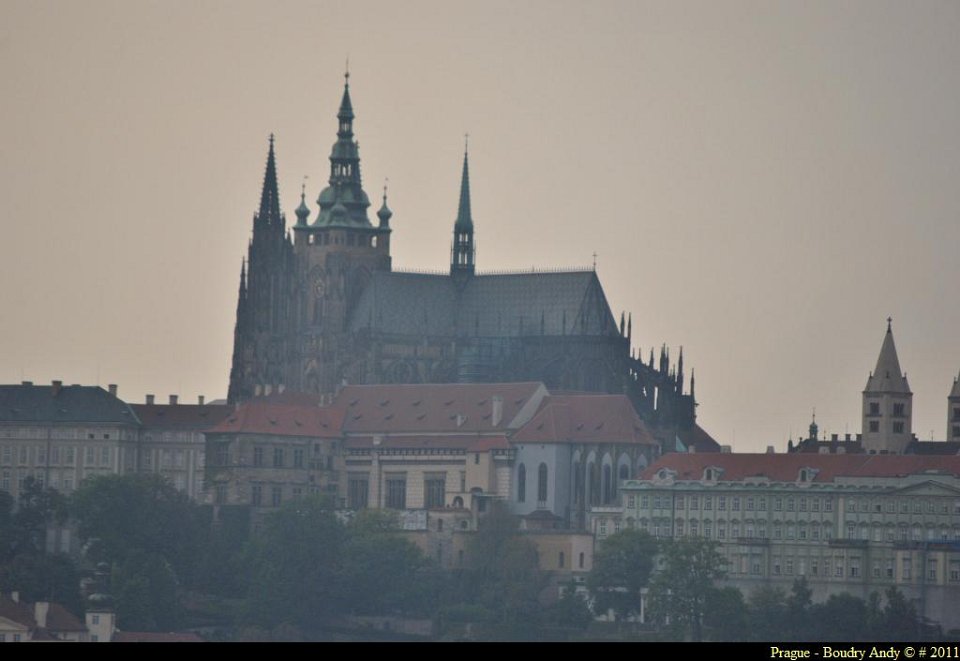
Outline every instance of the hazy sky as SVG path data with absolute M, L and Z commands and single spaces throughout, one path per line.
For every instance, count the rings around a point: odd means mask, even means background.
M 944 439 L 947 393 L 960 367 L 960 2 L 590 2 L 577 1 L 379 2 L 54 2 L 3 0 L 0 4 L 0 200 L 4 230 L 0 251 L 0 382 L 118 383 L 127 401 L 142 401 L 144 394 L 223 397 L 227 387 L 239 271 L 259 197 L 269 132 L 275 132 L 283 207 L 291 224 L 304 174 L 311 206 L 326 179 L 347 55 L 365 188 L 373 200 L 389 176 L 395 267 L 446 269 L 465 133 L 470 132 L 472 198 L 480 269 L 589 266 L 594 250 L 611 309 L 633 311 L 634 341 L 644 353 L 666 341 L 696 372 L 700 424 L 739 451 L 760 450 L 805 430 L 813 406 L 826 433 L 860 432 L 860 394 L 879 351 L 888 314 L 914 395 L 914 433 Z

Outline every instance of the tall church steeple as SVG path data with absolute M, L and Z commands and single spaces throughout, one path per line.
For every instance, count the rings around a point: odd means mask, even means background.
M 948 410 L 947 441 L 960 441 L 960 375 L 954 379 L 950 393 L 948 396 Z
M 912 394 L 905 374 L 902 373 L 892 333 L 892 319 L 887 318 L 888 325 L 874 371 L 869 376 L 863 395 L 862 443 L 865 450 L 871 453 L 901 454 L 912 439 Z
M 259 221 L 270 226 L 282 225 L 279 201 L 277 174 L 274 146 L 274 135 L 270 133 L 268 155 L 258 214 Z
M 473 275 L 475 268 L 474 232 L 471 209 L 470 198 L 468 158 L 468 151 L 465 145 L 460 195 L 457 217 L 454 225 L 453 244 L 451 254 L 451 275 Z

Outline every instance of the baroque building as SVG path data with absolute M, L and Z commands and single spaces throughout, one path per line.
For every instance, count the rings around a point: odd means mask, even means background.
M 917 604 L 919 612 L 950 630 L 960 623 L 960 457 L 862 454 L 690 454 L 670 453 L 645 469 L 638 478 L 620 484 L 620 505 L 592 508 L 591 528 L 599 540 L 628 527 L 643 530 L 658 538 L 699 537 L 717 542 L 727 561 L 727 583 L 750 593 L 762 586 L 777 586 L 789 592 L 794 579 L 804 575 L 816 601 L 845 592 L 863 598 L 894 586 Z
M 467 152 L 464 156 L 458 209 L 454 223 L 449 273 L 431 274 L 393 271 L 390 250 L 392 212 L 387 205 L 386 190 L 374 224 L 369 215 L 370 200 L 363 188 L 348 75 L 337 117 L 337 136 L 330 155 L 330 176 L 313 210 L 307 205 L 305 187 L 291 229 L 280 209 L 275 146 L 271 136 L 259 209 L 253 219 L 253 234 L 241 272 L 228 398 L 230 404 L 285 390 L 323 395 L 329 401 L 345 384 L 540 382 L 553 389 L 625 394 L 666 450 L 683 449 L 682 437 L 694 430 L 702 444 L 713 441 L 695 425 L 694 378 L 685 392 L 682 349 L 675 368 L 664 345 L 656 364 L 652 348 L 648 363 L 631 352 L 632 318 L 614 318 L 595 270 L 483 274 L 477 271 Z

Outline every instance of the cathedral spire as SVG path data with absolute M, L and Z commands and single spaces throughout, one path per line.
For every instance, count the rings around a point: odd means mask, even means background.
M 272 225 L 280 222 L 280 212 L 276 165 L 274 147 L 274 133 L 269 135 L 269 148 L 258 215 L 261 221 Z
M 352 124 L 355 118 L 349 91 L 349 70 L 345 74 L 344 91 L 337 116 L 338 122 L 337 139 L 333 146 L 329 157 L 330 165 L 329 185 L 321 192 L 317 200 L 319 212 L 313 227 L 340 227 L 364 229 L 373 228 L 366 214 L 371 202 L 362 188 L 360 169 L 359 146 L 354 137 Z
M 451 274 L 458 274 L 473 275 L 475 266 L 474 230 L 471 211 L 469 181 L 468 154 L 467 146 L 465 145 L 460 195 L 457 216 L 454 227 L 454 236 L 451 254 Z

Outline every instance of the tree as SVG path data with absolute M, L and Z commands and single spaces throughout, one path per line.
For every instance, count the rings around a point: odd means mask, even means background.
M 533 637 L 540 624 L 539 595 L 545 584 L 545 576 L 539 569 L 536 547 L 533 542 L 519 534 L 517 521 L 502 503 L 495 503 L 488 514 L 480 521 L 479 529 L 467 544 L 467 566 L 462 575 L 465 601 L 480 607 L 491 615 L 487 623 L 487 636 L 498 639 L 523 639 Z
M 73 613 L 81 613 L 83 604 L 79 591 L 80 577 L 69 556 L 58 554 L 45 554 L 38 552 L 22 553 L 0 566 L 0 592 L 8 593 L 12 591 L 19 591 L 24 601 L 54 601 L 62 604 Z
M 718 543 L 696 538 L 681 538 L 665 542 L 662 547 L 662 557 L 663 567 L 655 574 L 650 588 L 651 614 L 662 623 L 668 623 L 678 635 L 688 631 L 693 639 L 699 642 L 702 638 L 702 624 L 708 595 L 713 588 L 716 581 L 725 577 L 725 560 L 718 550 Z
M 783 589 L 777 586 L 761 585 L 751 593 L 749 603 L 749 609 L 752 623 L 751 636 L 754 640 L 777 640 L 785 635 L 788 627 L 788 619 L 787 596 Z
M 355 613 L 382 614 L 397 612 L 430 613 L 437 596 L 431 593 L 436 586 L 431 577 L 426 559 L 414 544 L 399 534 L 395 513 L 383 510 L 365 510 L 360 512 L 347 528 L 338 576 L 344 607 Z
M 119 626 L 124 629 L 138 631 L 169 631 L 177 628 L 183 620 L 178 598 L 178 583 L 176 575 L 170 564 L 162 555 L 138 550 L 130 554 L 122 565 L 115 568 L 112 578 L 112 591 L 114 595 Z
M 200 508 L 168 481 L 156 474 L 101 475 L 87 480 L 71 497 L 71 508 L 79 523 L 79 535 L 89 543 L 88 555 L 92 560 L 123 564 L 131 554 L 142 551 L 160 554 L 170 563 L 178 576 L 187 580 L 194 579 L 202 542 L 209 524 Z
M 544 622 L 547 626 L 557 629 L 572 631 L 585 631 L 593 620 L 593 615 L 585 598 L 576 592 L 576 585 L 572 581 L 564 587 L 563 592 L 558 601 L 544 610 Z
M 872 634 L 867 629 L 867 606 L 864 600 L 846 593 L 831 595 L 825 602 L 813 606 L 811 610 L 811 619 L 813 624 L 814 638 L 818 640 L 839 640 L 848 641 L 869 640 Z
M 647 587 L 657 551 L 657 541 L 644 531 L 628 529 L 607 537 L 602 541 L 594 559 L 594 566 L 588 578 L 588 586 L 594 601 L 595 611 L 602 612 L 612 609 L 618 618 L 641 614 L 641 590 Z
M 708 590 L 703 621 L 704 629 L 712 632 L 711 638 L 720 641 L 742 641 L 747 639 L 752 624 L 749 609 L 740 590 L 730 586 Z
M 318 496 L 288 501 L 266 518 L 262 529 L 251 541 L 245 557 L 246 573 L 249 577 L 244 615 L 247 622 L 271 628 L 281 624 L 293 625 L 305 631 L 315 630 L 325 617 L 340 611 L 343 606 L 341 595 L 342 581 L 339 572 L 344 540 L 344 528 L 335 517 L 329 499 Z

